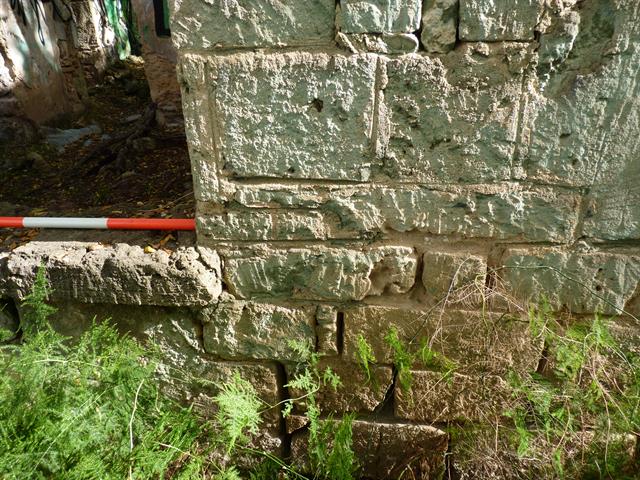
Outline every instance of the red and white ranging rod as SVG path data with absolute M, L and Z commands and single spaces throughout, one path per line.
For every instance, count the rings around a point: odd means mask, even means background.
M 163 219 L 141 218 L 89 218 L 67 217 L 0 217 L 0 228 L 42 228 L 65 229 L 97 229 L 120 230 L 185 230 L 190 231 L 195 230 L 195 219 Z

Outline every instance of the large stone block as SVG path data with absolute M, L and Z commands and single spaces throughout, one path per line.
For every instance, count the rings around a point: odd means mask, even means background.
M 321 359 L 318 366 L 322 373 L 329 367 L 340 378 L 341 384 L 335 390 L 330 386 L 323 386 L 317 394 L 316 398 L 321 409 L 324 414 L 339 412 L 352 412 L 361 413 L 372 412 L 380 408 L 384 401 L 387 391 L 393 383 L 393 373 L 391 367 L 370 365 L 370 379 L 365 373 L 362 366 L 358 364 L 345 362 L 339 357 L 326 357 Z M 287 375 L 290 382 L 294 378 L 299 370 L 293 366 L 287 366 Z M 304 392 L 289 388 L 289 397 L 298 398 L 303 396 Z M 297 403 L 297 410 L 304 410 L 304 401 Z
M 395 401 L 395 415 L 400 418 L 421 422 L 470 421 L 490 421 L 503 414 L 509 399 L 509 391 L 506 382 L 499 376 L 475 373 L 470 375 L 430 371 L 412 371 L 412 381 L 410 389 L 406 392 L 399 388 L 394 389 Z
M 470 371 L 482 371 L 498 373 L 535 370 L 542 350 L 541 341 L 532 337 L 528 327 L 528 320 L 510 315 L 454 310 L 438 311 L 426 311 L 387 307 L 370 306 L 344 310 L 344 357 L 358 362 L 358 339 L 361 335 L 370 346 L 378 363 L 391 364 L 394 360 L 394 353 L 385 337 L 392 327 L 397 329 L 399 338 L 409 352 L 416 353 L 426 343 L 442 360 Z M 416 369 L 422 361 L 416 360 Z
M 189 309 L 179 308 L 84 304 L 76 302 L 59 302 L 54 304 L 59 310 L 50 320 L 54 329 L 64 335 L 76 338 L 91 328 L 94 322 L 108 321 L 122 333 L 130 335 L 140 341 L 153 344 L 158 350 L 160 363 L 156 371 L 166 393 L 186 404 L 193 405 L 196 412 L 207 419 L 213 418 L 217 408 L 213 399 L 220 392 L 223 385 L 237 373 L 252 384 L 265 405 L 274 405 L 280 401 L 278 369 L 275 364 L 237 363 L 214 360 L 206 354 L 202 344 L 200 324 Z M 265 412 L 265 428 L 273 435 L 278 435 L 280 417 L 276 408 Z
M 337 301 L 360 300 L 368 296 L 380 295 L 386 292 L 393 293 L 404 293 L 410 290 L 414 284 L 416 275 L 417 259 L 412 249 L 405 247 L 383 247 L 364 250 L 355 250 L 336 248 L 317 247 L 308 249 L 292 248 L 287 250 L 267 249 L 256 250 L 252 252 L 230 252 L 226 254 L 224 274 L 227 286 L 234 295 L 245 299 L 274 297 L 317 300 L 332 300 Z
M 175 46 L 182 50 L 201 50 L 236 47 L 273 47 L 330 44 L 333 38 L 335 15 L 335 0 L 288 0 L 284 2 L 277 0 L 235 0 L 231 2 L 222 0 L 170 0 L 171 17 L 171 35 Z
M 32 242 L 13 251 L 9 256 L 6 263 L 7 289 L 13 297 L 22 298 L 29 293 L 39 266 L 43 265 L 53 290 L 52 300 L 74 300 L 86 303 L 177 306 L 182 305 L 206 305 L 212 303 L 221 293 L 220 259 L 215 251 L 200 247 L 181 248 L 170 254 L 160 250 L 150 254 L 145 253 L 141 247 L 119 244 L 109 247 L 93 243 L 69 242 Z
M 345 33 L 408 33 L 418 30 L 420 23 L 420 16 L 422 0 L 341 0 L 338 10 L 337 21 L 338 28 Z
M 481 301 L 481 294 L 484 289 L 487 271 L 487 263 L 485 258 L 475 255 L 460 253 L 428 252 L 423 255 L 423 268 L 422 281 L 430 302 L 442 302 L 445 307 L 458 302 L 463 305 L 473 305 Z
M 306 208 L 330 213 L 338 218 L 338 232 L 345 237 L 373 237 L 389 232 L 422 232 L 434 235 L 457 235 L 470 238 L 487 238 L 541 242 L 567 243 L 572 240 L 579 217 L 580 195 L 569 190 L 546 187 L 524 188 L 514 183 L 490 186 L 447 190 L 438 190 L 416 186 L 397 187 L 369 186 L 365 188 L 353 187 L 283 186 L 277 185 L 256 187 L 250 186 L 238 187 L 233 196 L 234 201 L 244 206 L 266 208 Z M 330 236 L 337 238 L 334 230 Z
M 391 60 L 386 63 L 387 79 L 384 95 L 381 144 L 386 153 L 383 172 L 392 179 L 411 182 L 462 183 L 479 183 L 511 179 L 518 129 L 518 115 L 522 92 L 522 62 L 527 50 L 520 44 L 481 45 L 467 44 L 445 57 L 414 56 Z
M 316 310 L 312 307 L 287 307 L 234 300 L 230 298 L 224 298 L 218 305 L 200 311 L 200 316 L 203 326 L 204 349 L 209 353 L 225 359 L 235 360 L 242 359 L 269 359 L 285 361 L 296 361 L 300 356 L 294 352 L 289 343 L 293 341 L 315 344 L 314 316 Z
M 458 22 L 459 0 L 425 0 L 422 18 L 422 30 L 421 39 L 426 51 L 432 53 L 446 53 L 454 49 L 456 41 Z
M 217 57 L 211 61 L 210 80 L 212 84 L 215 114 L 219 127 L 220 136 L 218 145 L 224 173 L 234 177 L 282 177 L 348 180 L 367 180 L 370 176 L 372 149 L 370 136 L 374 106 L 374 89 L 377 61 L 374 55 L 330 55 L 325 53 L 291 52 L 278 54 L 255 54 L 251 53 Z
M 591 313 L 598 312 L 609 315 L 620 314 L 627 303 L 633 299 L 640 283 L 640 254 L 622 251 L 618 254 L 591 251 L 571 252 L 549 249 L 534 250 L 518 249 L 511 249 L 506 252 L 503 260 L 504 270 L 499 273 L 505 282 L 505 286 L 515 295 L 533 302 L 539 302 L 544 296 L 554 309 L 565 309 L 575 313 Z
M 460 0 L 460 16 L 459 35 L 461 40 L 466 41 L 533 41 L 535 29 L 542 11 L 542 0 Z
M 522 153 L 528 177 L 540 181 L 582 186 L 596 186 L 602 219 L 611 236 L 623 236 L 627 227 L 608 219 L 634 213 L 626 206 L 637 204 L 636 186 L 639 174 L 640 128 L 640 86 L 637 81 L 640 71 L 640 51 L 634 47 L 640 40 L 640 15 L 634 2 L 581 2 L 579 26 L 573 24 L 563 44 L 551 47 L 551 58 L 545 60 L 550 64 L 539 70 L 539 94 L 531 96 L 523 124 L 524 139 Z
M 359 474 L 363 477 L 384 480 L 394 480 L 407 475 L 411 478 L 440 478 L 445 468 L 444 458 L 448 445 L 448 434 L 432 426 L 397 423 L 378 423 L 356 420 L 353 424 L 353 449 L 360 466 Z M 295 463 L 304 467 L 308 461 L 306 457 L 308 442 L 308 434 L 300 432 L 293 434 L 291 448 L 292 458 L 297 459 Z

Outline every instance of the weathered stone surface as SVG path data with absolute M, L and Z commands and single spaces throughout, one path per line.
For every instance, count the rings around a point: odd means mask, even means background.
M 417 259 L 412 249 L 404 247 L 384 247 L 367 249 L 362 251 L 336 248 L 316 247 L 306 249 L 294 248 L 286 250 L 268 249 L 253 252 L 230 252 L 226 254 L 224 274 L 227 286 L 234 295 L 244 299 L 255 298 L 274 297 L 319 300 L 360 300 L 368 296 L 380 295 L 386 292 L 393 293 L 404 293 L 410 290 L 415 282 Z
M 213 400 L 223 385 L 237 373 L 254 386 L 260 398 L 268 405 L 275 405 L 279 400 L 279 384 L 277 367 L 273 364 L 237 363 L 214 360 L 206 355 L 200 339 L 200 326 L 189 309 L 116 305 L 101 305 L 72 302 L 61 302 L 53 304 L 59 309 L 50 321 L 54 329 L 64 335 L 75 337 L 90 329 L 95 319 L 99 322 L 108 320 L 123 333 L 127 333 L 143 342 L 151 342 L 159 348 L 161 362 L 157 371 L 167 393 L 188 404 L 193 404 L 196 411 L 205 418 L 212 418 L 217 408 Z M 277 436 L 279 425 L 279 413 L 270 409 L 265 416 L 267 430 Z
M 212 59 L 209 79 L 212 84 L 216 118 L 220 126 L 219 148 L 224 173 L 236 177 L 283 177 L 349 180 L 368 180 L 371 168 L 370 152 L 371 146 L 370 135 L 374 101 L 374 87 L 377 61 L 374 55 L 351 55 L 299 52 L 277 54 L 256 54 L 250 53 L 216 57 Z
M 215 306 L 204 309 L 199 314 L 204 325 L 203 329 L 204 347 L 207 352 L 225 359 L 270 359 L 288 361 L 299 361 L 299 355 L 294 352 L 289 344 L 291 340 L 315 343 L 314 318 L 315 309 L 311 307 L 301 308 L 292 308 L 234 300 L 230 298 L 225 298 Z
M 394 389 L 395 401 L 395 415 L 400 418 L 422 422 L 439 422 L 460 420 L 465 421 L 490 421 L 502 415 L 509 396 L 507 384 L 502 378 L 494 375 L 478 374 L 467 375 L 456 373 L 445 375 L 446 372 L 424 371 L 412 371 L 412 381 L 410 390 L 406 393 L 400 388 Z
M 419 29 L 422 0 L 341 0 L 339 6 L 336 20 L 338 28 L 345 33 L 404 33 L 413 32 Z
M 448 444 L 448 435 L 443 431 L 427 425 L 414 425 L 399 423 L 375 423 L 356 420 L 353 424 L 353 449 L 359 462 L 363 477 L 384 480 L 395 480 L 401 475 L 410 475 L 414 478 L 439 478 L 444 472 L 444 458 Z M 296 463 L 305 467 L 308 433 L 294 433 L 291 446 L 292 458 L 296 459 Z
M 338 342 L 337 308 L 325 305 L 319 305 L 316 310 L 316 326 L 317 348 L 318 352 L 324 355 L 339 355 Z
M 460 183 L 478 183 L 510 179 L 518 129 L 518 114 L 522 93 L 522 66 L 527 50 L 520 44 L 465 44 L 450 55 L 440 58 L 416 56 L 391 60 L 386 63 L 387 83 L 384 89 L 384 110 L 386 117 L 381 120 L 383 134 L 380 142 L 386 152 L 383 172 L 392 179 L 415 182 Z
M 369 52 L 381 54 L 406 54 L 415 53 L 419 47 L 419 43 L 418 39 L 415 35 L 398 33 L 394 34 L 345 34 L 339 31 L 336 36 L 336 41 L 339 46 L 353 53 L 364 53 Z
M 542 10 L 542 0 L 460 0 L 460 17 L 459 34 L 462 41 L 533 41 L 535 28 Z
M 640 74 L 640 51 L 634 47 L 640 39 L 640 14 L 634 2 L 615 1 L 587 2 L 580 9 L 579 31 L 574 24 L 562 40 L 559 52 L 548 54 L 539 74 L 540 92 L 532 95 L 525 115 L 523 147 L 524 163 L 529 178 L 539 181 L 585 186 L 597 185 L 596 196 L 599 200 L 602 221 L 614 228 L 609 235 L 625 235 L 625 227 L 606 219 L 617 215 L 614 211 L 620 207 L 628 214 L 633 213 L 624 206 L 637 204 L 636 187 L 640 170 L 637 152 L 640 148 L 640 119 L 637 114 L 640 100 L 640 86 L 636 80 Z
M 454 49 L 456 41 L 458 22 L 459 0 L 425 0 L 422 18 L 422 30 L 421 39 L 426 51 L 432 53 L 446 53 Z
M 307 208 L 331 213 L 339 218 L 338 230 L 331 233 L 331 239 L 341 236 L 368 237 L 387 232 L 407 232 L 416 231 L 437 235 L 458 235 L 462 237 L 489 238 L 543 242 L 565 243 L 571 240 L 578 221 L 580 201 L 580 196 L 574 192 L 546 187 L 526 188 L 512 183 L 491 187 L 460 189 L 445 191 L 416 186 L 392 187 L 373 186 L 364 188 L 354 187 L 320 187 L 292 186 L 239 187 L 233 195 L 233 200 L 247 207 L 276 208 Z
M 333 36 L 335 16 L 335 0 L 289 0 L 285 4 L 277 0 L 238 0 L 231 2 L 216 0 L 171 0 L 169 3 L 172 15 L 171 34 L 175 46 L 179 49 L 205 50 L 218 48 L 241 47 L 260 47 L 329 44 Z
M 515 295 L 537 303 L 544 295 L 554 309 L 566 309 L 575 313 L 589 313 L 598 312 L 609 315 L 620 314 L 626 303 L 632 299 L 640 282 L 640 255 L 627 252 L 614 253 L 570 251 L 543 249 L 533 251 L 522 249 L 510 249 L 505 254 L 503 261 L 505 268 L 500 274 L 506 282 L 505 286 Z
M 464 305 L 473 305 L 480 300 L 480 293 L 484 289 L 487 270 L 487 263 L 485 258 L 479 256 L 460 253 L 428 252 L 423 255 L 423 268 L 422 281 L 430 301 L 436 302 L 445 301 L 445 306 L 455 303 L 460 303 Z
M 80 302 L 143 305 L 206 305 L 214 301 L 221 293 L 220 262 L 217 252 L 204 248 L 180 248 L 170 255 L 162 251 L 146 254 L 141 247 L 118 244 L 113 247 L 92 243 L 70 242 L 32 242 L 13 251 L 6 260 L 6 288 L 13 297 L 22 298 L 29 293 L 39 266 L 44 266 L 53 291 L 52 300 L 75 300 Z
M 279 240 L 325 240 L 329 235 L 328 229 L 333 220 L 326 217 L 331 215 L 319 212 L 291 211 L 272 212 L 268 211 L 243 211 L 235 212 L 231 211 L 223 214 L 213 214 L 201 213 L 197 218 L 197 227 L 201 244 L 223 240 L 245 240 L 256 241 Z
M 365 373 L 362 366 L 358 364 L 345 362 L 339 357 L 325 357 L 320 360 L 319 367 L 321 372 L 329 368 L 340 378 L 341 384 L 335 391 L 331 386 L 324 386 L 317 394 L 318 404 L 324 414 L 328 414 L 336 412 L 354 412 L 359 413 L 372 412 L 381 406 L 387 392 L 393 381 L 393 375 L 391 367 L 370 365 L 370 379 Z M 296 376 L 297 368 L 290 365 L 286 370 L 289 382 Z M 289 388 L 289 397 L 296 398 L 303 396 L 304 392 Z M 300 402 L 296 407 L 304 407 L 304 402 Z
M 517 318 L 511 315 L 454 310 L 440 311 L 425 311 L 386 307 L 369 306 L 344 310 L 344 357 L 357 362 L 358 338 L 361 334 L 370 345 L 377 362 L 383 364 L 392 364 L 394 357 L 393 351 L 384 338 L 392 327 L 396 327 L 400 339 L 410 351 L 417 351 L 422 343 L 427 342 L 431 349 L 445 359 L 469 371 L 484 371 L 502 373 L 512 370 L 521 371 L 535 370 L 542 350 L 541 342 L 530 334 L 527 319 Z

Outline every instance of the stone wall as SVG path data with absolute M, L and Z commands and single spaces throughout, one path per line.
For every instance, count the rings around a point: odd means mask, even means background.
M 216 250 L 221 257 L 224 295 L 218 304 L 201 312 L 204 350 L 227 361 L 294 362 L 287 339 L 310 340 L 343 378 L 344 390 L 324 398 L 326 410 L 355 411 L 363 418 L 356 431 L 387 439 L 371 451 L 390 452 L 383 469 L 376 455 L 365 457 L 365 470 L 390 478 L 402 459 L 412 459 L 415 435 L 431 439 L 430 458 L 440 458 L 446 447 L 438 427 L 453 420 L 480 421 L 499 414 L 508 370 L 536 369 L 543 346 L 533 341 L 525 322 L 507 321 L 501 311 L 521 312 L 520 307 L 544 294 L 556 310 L 576 315 L 640 313 L 640 103 L 640 4 L 633 0 L 343 0 L 233 1 L 173 0 L 172 35 L 179 52 L 179 74 L 194 174 L 199 244 Z M 394 326 L 406 340 L 422 336 L 462 366 L 452 384 L 442 382 L 438 373 L 418 366 L 410 394 L 389 388 L 396 381 L 389 348 L 382 338 Z M 374 348 L 378 389 L 364 381 L 357 363 L 357 339 L 361 334 Z M 293 446 L 303 431 L 293 431 Z
M 526 304 L 545 295 L 556 312 L 582 319 L 599 312 L 621 316 L 611 324 L 637 340 L 640 311 L 640 95 L 640 4 L 634 0 L 424 0 L 253 0 L 172 0 L 172 37 L 178 52 L 178 68 L 197 199 L 198 248 L 147 255 L 138 247 L 74 244 L 28 246 L 0 257 L 0 296 L 19 300 L 31 283 L 37 265 L 44 262 L 56 293 L 60 329 L 73 332 L 96 316 L 110 317 L 139 336 L 161 342 L 171 363 L 209 378 L 224 380 L 234 369 L 253 382 L 270 405 L 294 395 L 285 388 L 299 359 L 288 341 L 310 341 L 342 379 L 342 388 L 318 394 L 324 412 L 355 412 L 354 446 L 366 477 L 394 478 L 409 468 L 417 478 L 434 478 L 448 466 L 463 478 L 485 478 L 459 462 L 447 425 L 484 428 L 501 416 L 508 394 L 507 372 L 536 370 L 544 347 L 528 330 Z M 458 366 L 450 382 L 432 365 L 415 363 L 410 390 L 400 390 L 386 333 L 394 326 L 403 342 L 426 339 L 431 348 Z M 285 421 L 272 411 L 261 436 L 261 447 L 281 455 L 300 453 L 305 441 L 305 425 L 295 416 Z M 376 359 L 369 382 L 358 363 L 358 339 L 366 339 Z M 194 388 L 180 393 L 207 412 L 212 393 Z

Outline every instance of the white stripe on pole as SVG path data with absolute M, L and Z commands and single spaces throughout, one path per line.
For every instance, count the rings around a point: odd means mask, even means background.
M 78 229 L 107 229 L 107 218 L 77 218 L 69 217 L 65 218 L 45 217 L 25 217 L 23 221 L 25 228 L 55 228 Z

